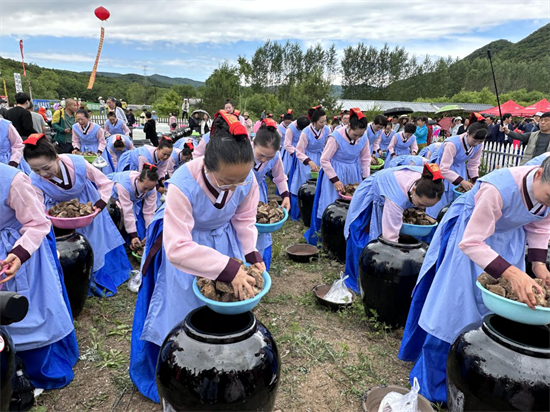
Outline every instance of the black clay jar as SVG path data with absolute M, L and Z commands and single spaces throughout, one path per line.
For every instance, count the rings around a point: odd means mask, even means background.
M 67 230 L 55 228 L 55 234 L 60 263 L 63 270 L 63 277 L 71 307 L 73 317 L 77 317 L 81 312 L 87 299 L 93 265 L 93 251 L 91 245 L 85 237 L 73 230 Z
M 298 192 L 298 205 L 300 210 L 301 216 L 303 222 L 306 227 L 310 227 L 311 217 L 316 189 L 317 179 L 308 179 L 300 188 Z
M 111 197 L 106 207 L 107 207 L 108 212 L 115 225 L 119 230 L 119 231 L 122 235 L 123 226 L 121 209 L 117 206 L 117 201 L 115 198 Z
M 438 223 L 442 223 L 441 222 L 443 219 L 451 204 L 448 205 L 443 207 L 440 211 L 436 219 Z
M 405 325 L 410 307 L 412 292 L 415 286 L 427 249 L 427 245 L 410 236 L 401 235 L 398 242 L 391 242 L 381 237 L 368 243 L 361 253 L 359 260 L 359 270 L 361 295 L 367 316 L 372 316 L 371 309 L 377 311 L 378 319 L 389 325 L 396 327 Z
M 323 248 L 332 256 L 344 264 L 346 257 L 346 240 L 344 236 L 344 228 L 350 202 L 347 200 L 339 199 L 327 206 L 322 216 L 321 227 L 321 233 Z
M 168 410 L 184 411 L 273 411 L 279 381 L 280 369 L 280 361 L 276 344 L 271 334 L 264 325 L 257 320 L 251 312 L 237 315 L 225 315 L 219 314 L 204 306 L 191 311 L 185 319 L 168 334 L 160 350 L 156 372 L 156 380 L 160 399 Z
M 494 315 L 487 315 L 480 328 L 462 333 L 452 345 L 447 361 L 447 397 L 449 411 L 550 411 L 550 327 L 520 324 Z

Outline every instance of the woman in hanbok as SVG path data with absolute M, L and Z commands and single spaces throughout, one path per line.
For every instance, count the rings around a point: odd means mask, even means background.
M 90 115 L 85 109 L 80 109 L 76 112 L 75 117 L 76 122 L 72 127 L 72 137 L 73 155 L 77 152 L 93 152 L 100 156 L 105 151 L 106 143 L 103 131 L 100 126 L 89 119 Z
M 295 151 L 295 159 L 294 169 L 290 185 L 291 201 L 291 220 L 299 220 L 301 217 L 298 205 L 298 193 L 301 187 L 311 176 L 310 172 L 319 172 L 321 156 L 327 139 L 330 133 L 330 129 L 327 125 L 327 117 L 325 111 L 321 108 L 311 108 L 308 114 L 311 122 L 309 126 L 303 129 Z
M 384 169 L 387 169 L 405 165 L 411 165 L 422 166 L 427 163 L 429 163 L 427 159 L 421 156 L 417 155 L 401 155 L 399 156 L 395 156 L 390 159 L 387 159 L 384 165 Z
M 163 137 L 160 141 L 158 147 L 150 146 L 146 145 L 136 149 L 125 152 L 119 159 L 117 166 L 117 172 L 131 170 L 141 172 L 145 163 L 152 164 L 158 168 L 159 179 L 163 180 L 167 172 L 169 164 L 168 160 L 169 160 L 173 150 L 173 143 L 171 138 Z
M 435 142 L 423 148 L 418 154 L 418 155 L 430 160 L 432 155 L 437 151 L 442 144 L 442 142 Z
M 174 147 L 171 157 L 168 161 L 169 163 L 167 167 L 167 174 L 170 178 L 178 168 L 182 165 L 192 160 L 193 158 L 194 146 L 192 140 L 189 140 L 182 145 L 180 149 Z
M 23 158 L 23 142 L 21 137 L 11 122 L 1 117 L 0 118 L 0 163 L 8 165 L 17 168 L 28 175 L 31 171 L 29 167 Z
M 385 127 L 383 131 L 381 132 L 380 137 L 378 151 L 378 156 L 381 157 L 386 155 L 388 147 L 393 137 L 396 133 L 396 132 L 392 130 L 392 124 L 391 122 L 387 122 Z
M 105 174 L 110 174 L 117 170 L 117 166 L 119 158 L 126 152 L 135 148 L 133 143 L 129 136 L 118 134 L 112 135 L 106 140 L 106 150 L 103 151 L 102 156 L 107 162 L 107 166 L 102 169 Z
M 57 255 L 56 244 L 50 222 L 44 212 L 44 207 L 34 189 L 28 176 L 15 168 L 0 163 L 0 259 L 0 268 L 4 267 L 6 271 L 0 278 L 0 289 L 17 292 L 29 299 L 29 311 L 23 320 L 6 327 L 13 340 L 17 354 L 23 361 L 30 379 L 36 388 L 47 389 L 60 388 L 70 383 L 74 377 L 72 369 L 78 359 L 79 355 L 70 306 L 64 284 L 62 271 Z M 34 139 L 32 134 L 28 139 Z
M 291 171 L 293 165 L 294 159 L 294 153 L 300 137 L 302 132 L 310 123 L 309 117 L 304 116 L 300 116 L 297 120 L 291 123 L 288 127 L 285 134 L 284 139 L 282 159 L 284 167 L 285 174 L 288 175 L 290 182 L 292 178 Z
M 382 137 L 382 135 L 388 123 L 387 118 L 382 115 L 376 115 L 373 122 L 369 123 L 365 132 L 369 141 L 369 145 L 374 156 L 379 154 Z
M 437 165 L 433 164 L 427 164 L 423 166 L 405 165 L 376 173 L 361 183 L 352 198 L 346 219 L 344 234 L 347 240 L 346 267 L 345 272 L 349 277 L 345 281 L 347 286 L 358 293 L 359 289 L 359 272 L 358 268 L 360 254 L 369 241 L 377 239 L 380 235 L 389 241 L 397 242 L 403 221 L 403 211 L 410 208 L 425 208 L 434 205 L 440 200 L 444 190 L 443 178 Z
M 130 135 L 130 131 L 128 127 L 122 120 L 118 119 L 115 112 L 112 111 L 107 114 L 107 120 L 104 125 L 104 133 L 106 137 L 117 134 L 128 136 Z
M 436 218 L 442 208 L 454 200 L 453 188 L 458 185 L 462 186 L 465 190 L 470 190 L 473 186 L 469 179 L 473 182 L 478 178 L 481 161 L 483 144 L 488 133 L 488 126 L 483 122 L 476 122 L 471 125 L 466 133 L 448 138 L 443 143 L 435 152 L 431 157 L 430 162 L 439 164 L 442 174 L 445 179 L 445 192 L 442 198 L 442 201 L 433 207 L 427 209 L 427 212 L 431 217 Z
M 253 144 L 254 150 L 254 165 L 253 170 L 259 187 L 260 195 L 260 201 L 268 203 L 268 189 L 265 180 L 266 174 L 271 172 L 273 182 L 276 186 L 280 195 L 283 200 L 281 206 L 288 211 L 291 210 L 287 178 L 284 172 L 279 150 L 280 144 L 280 136 L 276 128 L 277 125 L 273 119 L 265 118 L 257 133 Z M 258 233 L 258 238 L 256 246 L 262 257 L 268 271 L 271 263 L 271 252 L 272 238 L 270 233 Z
M 277 128 L 278 132 L 280 133 L 281 139 L 281 145 L 280 150 L 282 153 L 284 142 L 285 136 L 289 126 L 292 123 L 293 119 L 293 109 L 288 109 L 288 111 L 283 115 L 282 116 L 281 121 Z
M 203 277 L 232 284 L 235 295 L 243 300 L 245 287 L 252 297 L 255 280 L 241 269 L 235 258 L 257 266 L 261 271 L 266 268 L 256 248 L 257 232 L 255 225 L 259 191 L 252 169 L 254 165 L 254 153 L 245 128 L 234 115 L 221 111 L 216 115 L 213 125 L 212 138 L 207 146 L 205 156 L 182 165 L 167 183 L 169 188 L 166 201 L 156 213 L 148 229 L 142 269 L 144 275 L 137 299 L 132 332 L 130 367 L 130 377 L 140 392 L 151 400 L 159 402 L 155 376 L 155 367 L 161 345 L 169 331 L 185 318 L 188 312 L 204 304 L 193 294 L 192 284 L 195 277 Z
M 418 152 L 418 147 L 414 133 L 416 129 L 415 125 L 411 123 L 407 123 L 405 126 L 404 131 L 396 133 L 392 138 L 388 146 L 388 155 L 385 159 L 390 159 L 395 156 L 402 155 L 416 155 Z
M 477 277 L 484 272 L 495 278 L 503 277 L 509 281 L 519 300 L 533 308 L 536 303 L 534 293 L 542 293 L 540 286 L 525 273 L 525 246 L 528 245 L 527 261 L 531 262 L 534 274 L 550 286 L 550 274 L 546 266 L 547 249 L 550 236 L 550 160 L 546 159 L 541 166 L 524 166 L 500 169 L 478 179 L 472 189 L 453 202 L 438 226 L 425 258 L 413 293 L 412 302 L 399 355 L 400 360 L 416 362 L 409 378 L 418 378 L 421 388 L 420 393 L 433 402 L 446 402 L 446 363 L 449 349 L 459 334 L 466 330 L 479 327 L 484 316 L 491 313 L 483 303 L 481 292 L 476 285 Z
M 80 203 L 91 202 L 98 214 L 89 225 L 75 230 L 88 240 L 94 252 L 94 258 L 90 288 L 90 292 L 97 296 L 111 296 L 116 294 L 117 287 L 127 280 L 131 267 L 124 246 L 124 242 L 105 207 L 111 196 L 113 184 L 104 174 L 89 163 L 82 156 L 72 155 L 58 155 L 53 145 L 49 143 L 43 134 L 37 134 L 25 140 L 24 156 L 32 171 L 31 176 L 32 184 L 39 195 L 44 197 L 45 206 L 47 210 L 57 203 L 77 198 Z
M 359 183 L 370 175 L 371 152 L 367 138 L 364 134 L 368 123 L 367 119 L 358 108 L 351 108 L 350 113 L 350 122 L 349 126 L 341 128 L 332 133 L 327 140 L 325 147 L 321 156 L 321 170 L 319 174 L 313 206 L 310 227 L 304 235 L 309 244 L 317 245 L 318 240 L 317 235 L 320 230 L 322 216 L 327 206 L 333 202 L 339 197 L 338 192 L 344 192 L 344 185 Z
M 145 238 L 146 230 L 150 223 L 157 207 L 157 195 L 155 189 L 159 179 L 156 166 L 145 164 L 141 172 L 133 171 L 129 171 L 114 173 L 107 176 L 114 183 L 112 192 L 112 196 L 120 205 L 125 230 L 128 237 L 130 249 L 134 250 L 139 247 Z

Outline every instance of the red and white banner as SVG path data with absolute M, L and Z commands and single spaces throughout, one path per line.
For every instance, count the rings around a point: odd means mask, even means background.
M 97 70 L 99 60 L 102 49 L 104 38 L 104 29 L 105 28 L 101 27 L 101 32 L 99 45 L 94 65 L 92 70 L 87 88 L 88 89 L 93 89 L 93 86 L 95 81 Z
M 24 61 L 23 44 L 23 40 L 21 39 L 19 43 L 20 45 L 20 50 L 22 59 L 23 75 L 24 76 L 26 76 L 25 64 Z

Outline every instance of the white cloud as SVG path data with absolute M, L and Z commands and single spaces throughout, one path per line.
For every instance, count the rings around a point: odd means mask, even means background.
M 306 42 L 335 41 L 383 40 L 392 43 L 402 43 L 404 39 L 411 40 L 435 39 L 451 35 L 455 36 L 521 19 L 535 19 L 548 12 L 548 0 L 528 0 L 522 1 L 490 0 L 473 3 L 469 1 L 391 1 L 292 1 L 284 0 L 266 8 L 266 1 L 154 1 L 112 2 L 108 7 L 112 16 L 105 25 L 109 40 L 141 42 L 145 43 L 159 41 L 176 44 L 209 42 L 218 43 L 228 43 L 240 40 L 248 41 L 256 40 L 297 38 Z M 100 24 L 93 14 L 93 9 L 98 5 L 87 1 L 46 0 L 30 2 L 3 0 L 0 4 L 0 34 L 11 36 L 41 36 L 47 33 L 58 37 L 73 36 L 97 38 Z

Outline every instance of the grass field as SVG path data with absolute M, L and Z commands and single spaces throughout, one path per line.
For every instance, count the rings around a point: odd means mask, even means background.
M 294 263 L 286 257 L 285 248 L 301 239 L 304 228 L 301 223 L 288 221 L 280 231 L 274 234 L 272 274 L 273 282 L 272 289 L 255 310 L 255 315 L 274 335 L 278 345 L 282 366 L 281 380 L 275 411 L 361 411 L 361 396 L 368 389 L 376 385 L 395 384 L 409 387 L 408 376 L 410 365 L 396 359 L 403 330 L 391 330 L 376 319 L 376 313 L 370 313 L 368 318 L 359 299 L 347 310 L 337 313 L 331 312 L 318 305 L 311 291 L 312 287 L 321 283 L 330 283 L 338 277 L 344 266 L 323 256 L 313 263 Z M 102 299 L 90 298 L 75 324 L 80 350 L 80 359 L 75 368 L 75 379 L 70 385 L 60 390 L 46 392 L 39 396 L 33 412 L 59 411 L 161 411 L 160 406 L 143 397 L 134 387 L 128 375 L 131 330 L 136 296 L 123 284 L 115 297 Z M 132 263 L 137 267 L 137 262 L 131 257 Z

